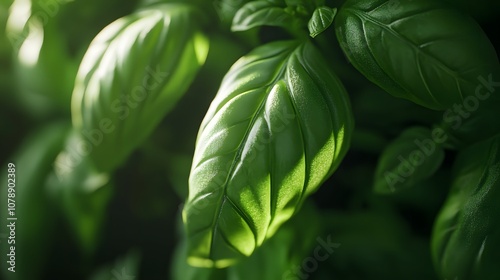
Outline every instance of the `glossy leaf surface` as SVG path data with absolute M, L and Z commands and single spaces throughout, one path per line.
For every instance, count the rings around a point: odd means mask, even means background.
M 337 10 L 336 8 L 332 9 L 328 7 L 319 7 L 314 11 L 313 15 L 308 24 L 308 28 L 310 33 L 310 36 L 314 38 L 315 37 L 327 29 L 332 23 L 336 14 Z
M 374 0 L 364 1 L 350 0 L 343 5 L 335 19 L 336 34 L 343 50 L 354 66 L 370 80 L 394 96 L 408 99 L 416 103 L 429 108 L 439 110 L 449 109 L 455 104 L 462 104 L 465 98 L 475 95 L 479 83 L 478 78 L 493 75 L 498 80 L 500 70 L 497 55 L 488 38 L 476 22 L 466 15 L 439 1 L 429 0 L 414 1 L 410 0 L 393 1 L 389 0 Z
M 295 42 L 275 42 L 256 49 L 235 63 L 223 80 L 221 87 L 202 124 L 198 136 L 189 182 L 189 196 L 183 212 L 187 231 L 191 265 L 227 267 L 241 257 L 250 255 L 268 237 L 272 236 L 279 226 L 294 214 L 307 196 L 314 192 L 327 177 L 331 175 L 343 158 L 349 146 L 353 123 L 350 105 L 345 89 L 314 46 L 309 42 L 299 45 Z

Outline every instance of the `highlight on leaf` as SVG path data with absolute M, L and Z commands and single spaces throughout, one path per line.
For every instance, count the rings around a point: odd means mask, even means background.
M 167 112 L 171 110 L 187 89 L 205 60 L 208 52 L 208 39 L 202 32 L 197 19 L 203 18 L 198 8 L 185 4 L 173 3 L 152 5 L 135 13 L 119 19 L 109 25 L 93 40 L 82 61 L 76 80 L 72 100 L 72 115 L 73 125 L 87 141 L 87 152 L 99 170 L 105 172 L 112 171 L 125 161 L 131 152 L 147 138 Z
M 199 131 L 189 182 L 189 195 L 183 211 L 183 217 L 186 228 L 190 263 L 195 266 L 206 266 L 225 267 L 233 264 L 243 257 L 248 256 L 268 238 L 299 209 L 305 198 L 314 192 L 337 168 L 348 149 L 353 128 L 353 118 L 348 97 L 343 86 L 315 47 L 309 42 L 299 44 L 294 41 L 269 43 L 256 49 L 236 62 L 225 77 L 218 93 L 210 107 Z
M 328 28 L 332 23 L 334 19 L 337 12 L 337 8 L 331 8 L 324 6 L 317 8 L 314 12 L 308 24 L 308 28 L 311 36 L 313 38 L 320 34 Z

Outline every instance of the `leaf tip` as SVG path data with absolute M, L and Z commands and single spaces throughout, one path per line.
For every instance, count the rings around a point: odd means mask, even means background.
M 331 8 L 324 6 L 320 7 L 317 7 L 308 23 L 308 29 L 310 33 L 309 35 L 313 38 L 325 31 L 332 24 L 337 13 L 337 8 Z

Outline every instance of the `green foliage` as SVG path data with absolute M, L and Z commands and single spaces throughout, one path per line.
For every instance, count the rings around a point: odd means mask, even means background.
M 65 39 L 59 35 L 57 12 L 60 8 L 60 4 L 54 0 L 55 5 L 50 7 L 50 14 L 45 11 L 45 2 L 37 1 L 25 1 L 17 0 L 12 4 L 6 32 L 7 37 L 11 43 L 14 55 L 14 68 L 21 95 L 19 97 L 25 106 L 31 111 L 38 110 L 39 115 L 47 114 L 47 112 L 56 109 L 63 109 L 68 113 L 74 76 L 76 72 L 76 64 L 71 58 L 65 44 Z
M 342 85 L 335 75 L 323 61 L 322 57 L 311 43 L 275 42 L 256 49 L 235 63 L 223 81 L 221 87 L 202 124 L 198 137 L 189 183 L 190 191 L 184 210 L 184 220 L 186 225 L 191 263 L 196 265 L 224 267 L 244 256 L 248 256 L 268 238 L 273 235 L 277 228 L 292 216 L 306 197 L 315 191 L 319 186 L 337 167 L 347 151 L 353 127 L 349 101 Z
M 498 279 L 497 269 L 500 253 L 497 249 L 500 245 L 500 218 L 499 214 L 500 180 L 500 135 L 471 146 L 459 153 L 454 169 L 455 176 L 449 196 L 437 218 L 432 237 L 432 248 L 434 261 L 442 277 L 448 279 Z
M 93 279 L 253 280 L 262 279 L 500 279 L 498 268 L 500 240 L 498 197 L 500 166 L 500 68 L 497 51 L 500 42 L 494 19 L 500 7 L 495 1 L 405 0 L 0 0 L 0 57 L 0 110 L 2 175 L 0 219 L 4 221 L 0 235 L 2 280 Z M 15 230 L 9 228 L 8 208 L 15 207 Z M 15 172 L 16 187 L 4 187 L 12 181 Z
M 82 61 L 77 77 L 73 94 L 72 107 L 73 124 L 93 146 L 90 155 L 98 168 L 103 171 L 111 171 L 118 167 L 129 155 L 152 131 L 187 89 L 200 67 L 205 61 L 208 50 L 207 38 L 200 31 L 200 26 L 193 18 L 200 15 L 196 8 L 182 4 L 160 4 L 137 12 L 114 22 L 103 30 L 92 43 Z
M 382 152 L 378 163 L 375 177 L 374 190 L 380 193 L 396 192 L 402 189 L 409 188 L 433 175 L 441 165 L 444 159 L 444 151 L 442 146 L 444 131 L 440 130 L 441 133 L 437 143 L 433 138 L 432 132 L 428 128 L 422 127 L 411 127 L 406 130 L 397 138 L 388 145 Z
M 314 38 L 315 37 L 327 29 L 332 23 L 337 12 L 336 8 L 332 9 L 327 7 L 318 7 L 314 12 L 308 24 L 308 28 L 310 33 L 310 36 Z
M 52 168 L 52 163 L 61 149 L 70 127 L 68 123 L 57 123 L 46 127 L 34 133 L 21 147 L 19 151 L 9 159 L 9 163 L 14 163 L 15 169 L 14 176 L 8 175 L 5 168 L 1 177 L 3 182 L 1 190 L 2 208 L 1 215 L 2 221 L 16 224 L 8 232 L 10 237 L 12 231 L 15 238 L 13 242 L 9 243 L 2 240 L 0 247 L 1 251 L 7 254 L 11 252 L 11 246 L 15 246 L 14 254 L 15 274 L 7 269 L 12 266 L 4 260 L 1 264 L 2 273 L 9 280 L 39 279 L 44 273 L 50 260 L 45 257 L 51 250 L 51 245 L 55 241 L 57 209 L 51 202 L 45 181 Z M 7 202 L 15 204 L 13 215 L 8 215 Z M 7 184 L 9 178 L 9 183 L 15 183 L 14 192 L 8 191 Z M 7 221 L 8 217 L 15 217 L 16 221 Z M 8 197 L 9 193 L 14 193 L 15 197 Z
M 362 1 L 352 0 L 346 2 L 339 11 L 335 21 L 336 34 L 345 53 L 354 66 L 370 80 L 394 96 L 404 98 L 431 109 L 444 110 L 451 108 L 455 104 L 462 104 L 467 97 L 477 95 L 478 78 L 490 76 L 499 77 L 500 69 L 498 59 L 494 48 L 478 24 L 466 15 L 448 7 L 439 1 L 429 0 L 414 1 L 410 0 L 391 1 L 387 0 L 378 0 Z
M 231 29 L 233 31 L 244 31 L 258 26 L 265 25 L 287 27 L 293 23 L 294 19 L 292 15 L 286 12 L 284 7 L 279 7 L 269 1 L 264 0 L 260 1 L 253 1 L 248 3 L 238 10 L 234 17 Z

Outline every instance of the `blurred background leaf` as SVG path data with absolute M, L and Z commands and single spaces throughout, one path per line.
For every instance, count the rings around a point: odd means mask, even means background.
M 57 208 L 51 202 L 44 182 L 52 167 L 52 163 L 60 150 L 70 127 L 68 123 L 58 123 L 45 127 L 34 133 L 28 138 L 15 155 L 8 161 L 15 164 L 15 215 L 17 219 L 15 229 L 15 261 L 16 273 L 12 273 L 7 270 L 8 264 L 5 260 L 5 253 L 2 257 L 1 268 L 6 279 L 22 280 L 27 279 L 43 279 L 49 264 L 47 256 L 50 252 L 55 241 L 56 235 Z M 7 184 L 1 184 L 1 195 L 2 207 L 6 208 L 7 196 Z M 10 245 L 2 241 L 0 248 L 2 252 L 9 252 Z M 2 208 L 1 215 L 2 221 L 7 221 L 7 210 Z M 2 182 L 7 182 L 6 168 L 2 176 Z M 7 230 L 3 228 L 2 233 Z
M 92 257 L 98 243 L 98 239 L 101 234 L 101 228 L 105 215 L 109 201 L 112 196 L 114 187 L 112 182 L 110 182 L 110 174 L 98 173 L 88 158 L 80 156 L 76 151 L 81 140 L 76 132 L 72 131 L 60 152 L 52 164 L 54 167 L 47 179 L 47 184 L 51 193 L 54 202 L 66 217 L 68 224 L 72 227 L 77 240 L 83 253 L 87 257 Z
M 67 1 L 45 0 L 15 0 L 10 8 L 8 21 L 5 30 L 5 36 L 11 45 L 13 58 L 12 63 L 18 94 L 12 95 L 31 116 L 44 118 L 56 114 L 69 114 L 69 106 L 75 77 L 77 69 L 84 52 L 92 39 L 102 28 L 120 16 L 130 13 L 135 6 L 135 1 L 107 1 L 89 1 L 79 0 Z
M 337 172 L 315 193 L 299 213 L 304 217 L 288 224 L 250 258 L 231 269 L 212 271 L 193 270 L 183 259 L 182 240 L 176 232 L 180 208 L 187 195 L 187 183 L 198 128 L 228 68 L 241 56 L 262 43 L 291 37 L 286 31 L 266 27 L 244 32 L 230 33 L 230 24 L 235 13 L 248 0 L 197 0 L 212 18 L 212 23 L 203 30 L 212 38 L 208 59 L 184 97 L 147 140 L 115 172 L 107 174 L 97 173 L 84 156 L 77 162 L 69 161 L 70 168 L 61 174 L 59 160 L 74 152 L 75 138 L 70 131 L 69 102 L 77 68 L 84 53 L 94 36 L 113 20 L 130 13 L 146 0 L 73 0 L 0 0 L 0 134 L 2 146 L 0 150 L 1 176 L 5 182 L 7 162 L 16 162 L 18 223 L 16 228 L 18 244 L 15 276 L 6 272 L 6 227 L 0 230 L 0 279 L 10 280 L 65 279 L 80 280 L 169 279 L 281 279 L 294 273 L 308 257 L 313 257 L 318 238 L 328 238 L 339 246 L 315 271 L 308 273 L 309 279 L 436 279 L 430 260 L 429 240 L 434 220 L 447 196 L 451 180 L 450 170 L 456 155 L 456 151 L 447 151 L 442 167 L 432 176 L 410 188 L 391 195 L 376 195 L 372 189 L 378 157 L 382 150 L 408 126 L 430 126 L 443 120 L 442 113 L 425 109 L 403 100 L 391 98 L 387 93 L 372 85 L 349 64 L 329 28 L 314 39 L 349 91 L 357 125 L 349 153 Z M 499 35 L 496 25 L 500 2 L 484 0 L 474 2 L 445 0 L 476 19 L 498 49 Z M 12 2 L 25 7 L 24 12 L 12 19 L 9 28 L 7 24 Z M 32 34 L 30 43 L 26 43 L 26 57 L 19 57 L 19 46 L 23 46 L 28 34 Z M 0 206 L 5 207 L 5 184 L 0 185 Z M 329 7 L 339 7 L 344 0 L 325 1 Z M 36 57 L 34 64 L 22 63 L 31 57 Z M 5 220 L 5 210 L 0 209 L 1 220 Z M 26 10 L 27 3 L 34 5 L 31 11 Z

